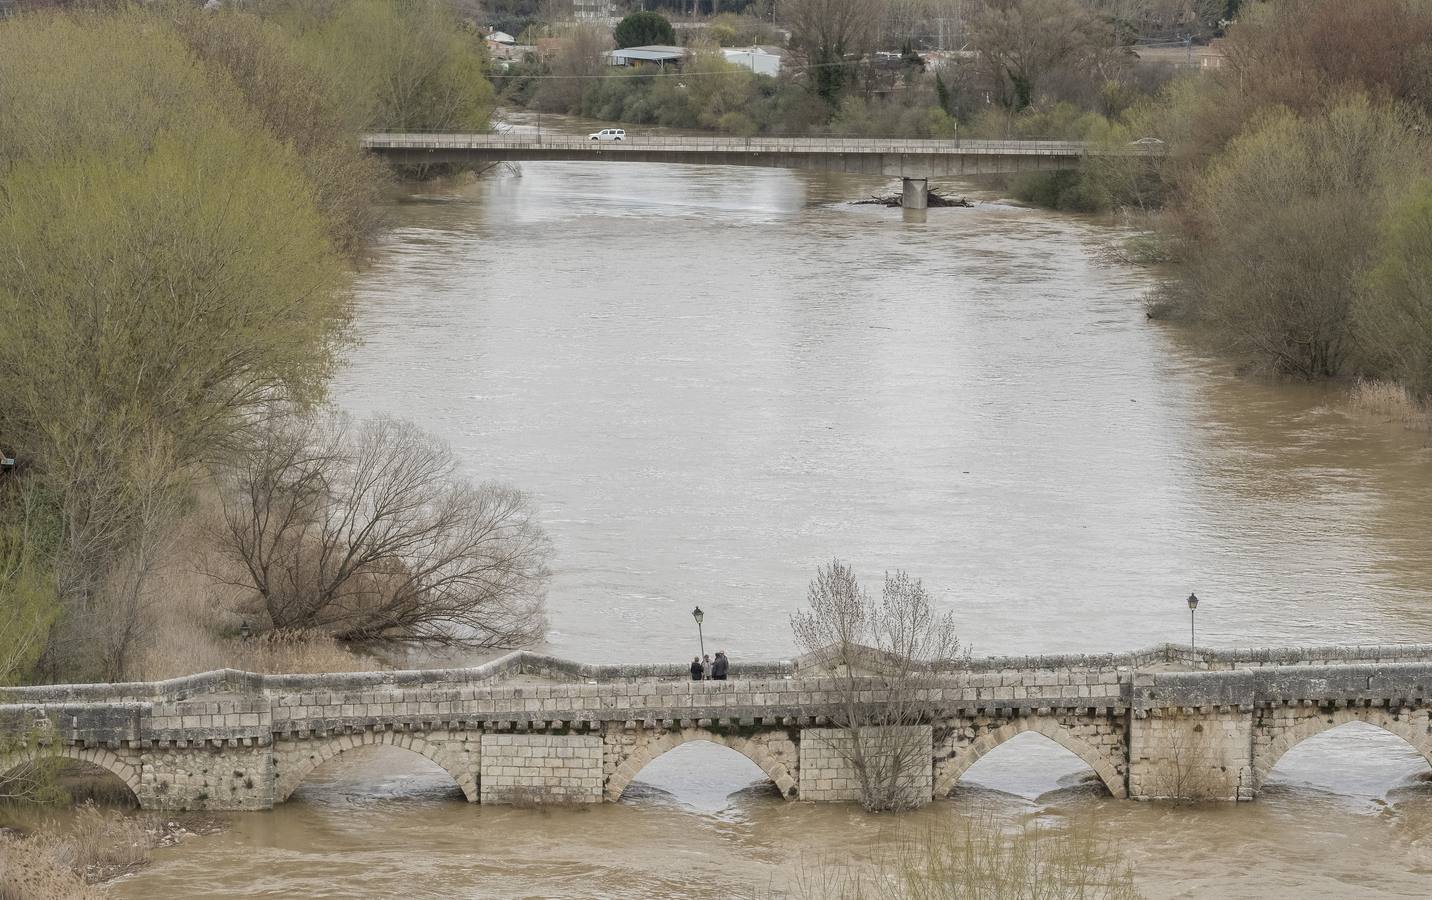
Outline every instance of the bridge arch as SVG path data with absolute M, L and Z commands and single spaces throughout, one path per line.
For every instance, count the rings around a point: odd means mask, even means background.
M 747 737 L 720 734 L 704 729 L 688 728 L 677 731 L 669 731 L 640 743 L 625 759 L 607 781 L 605 796 L 609 801 L 616 802 L 636 775 L 652 761 L 678 746 L 695 741 L 705 741 L 734 750 L 744 756 L 761 769 L 776 786 L 785 799 L 793 799 L 797 792 L 797 782 L 784 763 L 780 762 L 759 742 Z
M 288 763 L 275 782 L 273 803 L 285 802 L 309 774 L 324 763 L 352 749 L 368 746 L 391 746 L 406 750 L 426 758 L 446 771 L 453 779 L 469 802 L 478 801 L 478 786 L 475 774 L 458 765 L 442 747 L 419 736 L 391 731 L 365 731 L 360 733 L 344 735 L 322 742 L 301 742 L 280 757 Z
M 936 782 L 934 794 L 937 798 L 949 796 L 964 773 L 986 754 L 1022 733 L 1033 732 L 1040 734 L 1068 750 L 1094 771 L 1114 798 L 1127 797 L 1124 781 L 1115 765 L 1094 747 L 1077 737 L 1065 726 L 1054 720 L 1040 717 L 1026 717 L 1017 719 L 976 739 L 973 744 L 946 766 Z
M 1394 713 L 1382 708 L 1346 708 L 1329 711 L 1320 711 L 1318 715 L 1304 718 L 1282 731 L 1254 759 L 1254 782 L 1260 790 L 1279 760 L 1292 748 L 1309 738 L 1354 722 L 1359 722 L 1377 727 L 1400 738 L 1414 749 L 1432 766 L 1432 733 L 1428 733 L 1432 723 L 1414 724 L 1410 710 Z
M 51 747 L 41 751 L 28 750 L 14 752 L 0 757 L 0 775 L 4 775 L 29 762 L 50 757 L 61 757 L 85 763 L 107 771 L 124 783 L 140 806 L 144 806 L 140 794 L 141 778 L 139 768 L 131 765 L 110 750 L 102 748 L 85 748 L 73 746 Z

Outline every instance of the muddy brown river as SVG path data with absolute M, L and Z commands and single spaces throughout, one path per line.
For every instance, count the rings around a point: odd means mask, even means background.
M 996 201 L 930 212 L 925 225 L 904 224 L 898 211 L 844 202 L 891 187 L 878 179 L 779 170 L 573 163 L 529 165 L 467 185 L 431 187 L 393 205 L 393 225 L 358 288 L 357 348 L 334 393 L 346 409 L 405 414 L 453 443 L 474 478 L 507 480 L 533 493 L 556 548 L 545 651 L 590 662 L 684 660 L 697 651 L 691 607 L 705 609 L 705 645 L 740 660 L 791 653 L 788 620 L 816 566 L 839 555 L 874 583 L 888 567 L 916 573 L 955 614 L 976 654 L 1119 650 L 1188 638 L 1187 593 L 1199 593 L 1198 642 L 1220 646 L 1432 641 L 1432 455 L 1421 437 L 1347 409 L 1336 390 L 1244 380 L 1177 329 L 1147 321 L 1140 303 L 1152 275 L 1099 259 L 1115 226 Z M 1396 737 L 1356 724 L 1311 739 L 1286 755 L 1256 803 L 1200 806 L 1113 801 L 1088 782 L 1080 761 L 1038 734 L 1024 734 L 979 761 L 952 798 L 895 823 L 845 807 L 784 802 L 763 788 L 761 772 L 734 751 L 690 743 L 653 762 L 620 803 L 572 812 L 468 806 L 442 771 L 399 750 L 356 752 L 320 768 L 290 802 L 270 812 L 231 816 L 229 830 L 156 852 L 155 865 L 110 887 L 114 897 L 744 897 L 782 891 L 804 860 L 860 860 L 884 831 L 962 816 L 1091 823 L 1127 854 L 1148 897 L 1425 897 L 1432 874 L 1432 788 L 1422 759 Z

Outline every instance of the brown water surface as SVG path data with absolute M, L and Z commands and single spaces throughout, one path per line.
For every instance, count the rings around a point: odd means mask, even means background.
M 889 187 L 879 180 L 783 170 L 535 163 L 464 186 L 427 189 L 393 206 L 394 225 L 359 288 L 357 349 L 334 394 L 348 410 L 405 414 L 453 442 L 473 477 L 507 480 L 532 492 L 557 549 L 546 651 L 588 661 L 679 661 L 697 650 L 690 607 L 706 609 L 705 645 L 745 659 L 790 654 L 788 619 L 816 565 L 840 555 L 872 581 L 897 566 L 925 578 L 977 653 L 1119 650 L 1188 637 L 1187 592 L 1200 593 L 1199 642 L 1219 646 L 1432 640 L 1432 455 L 1414 435 L 1355 416 L 1325 389 L 1245 381 L 1142 313 L 1149 274 L 1097 261 L 1096 249 L 1116 235 L 1108 225 L 998 202 L 931 212 L 927 225 L 904 225 L 897 211 L 843 203 Z M 1425 897 L 1432 863 L 1432 794 L 1421 758 L 1389 734 L 1355 724 L 1308 741 L 1287 755 L 1256 804 L 1188 806 L 1118 802 L 1102 796 L 1076 758 L 1038 735 L 1023 735 L 981 760 L 951 799 L 895 824 L 848 808 L 784 802 L 761 787 L 760 772 L 732 751 L 692 743 L 652 763 L 621 803 L 575 812 L 465 805 L 442 772 L 400 750 L 351 755 L 322 767 L 288 804 L 269 812 L 233 816 L 231 830 L 159 852 L 154 867 L 113 887 L 119 897 L 731 897 L 782 886 L 802 858 L 862 859 L 881 831 L 959 815 L 1091 820 L 1128 853 L 1150 897 Z

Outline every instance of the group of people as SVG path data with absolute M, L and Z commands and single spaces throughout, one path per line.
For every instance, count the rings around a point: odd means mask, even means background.
M 729 661 L 724 651 L 718 651 L 713 659 L 709 654 L 702 657 L 694 657 L 690 667 L 691 680 L 695 681 L 710 680 L 727 680 Z

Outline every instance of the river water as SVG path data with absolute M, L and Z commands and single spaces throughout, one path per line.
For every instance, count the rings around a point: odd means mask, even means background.
M 1152 275 L 1100 259 L 1112 226 L 992 200 L 971 209 L 930 210 L 927 224 L 904 224 L 898 211 L 844 202 L 892 187 L 878 179 L 784 170 L 534 163 L 463 186 L 435 186 L 393 204 L 393 225 L 359 284 L 357 330 L 363 340 L 334 393 L 348 410 L 405 414 L 452 442 L 473 478 L 506 480 L 531 492 L 556 548 L 546 651 L 586 661 L 682 661 L 697 651 L 691 607 L 705 609 L 704 647 L 751 660 L 791 653 L 788 620 L 816 566 L 838 555 L 875 585 L 886 568 L 907 568 L 953 610 L 976 654 L 1120 650 L 1188 638 L 1187 593 L 1199 592 L 1198 642 L 1221 646 L 1432 640 L 1432 454 L 1414 434 L 1351 412 L 1330 390 L 1248 381 L 1142 313 Z M 1023 735 L 976 764 L 953 798 L 895 824 L 848 808 L 784 802 L 761 787 L 760 772 L 732 751 L 691 743 L 652 763 L 621 802 L 583 811 L 482 808 L 463 803 L 442 771 L 400 751 L 368 750 L 323 766 L 289 803 L 271 812 L 232 816 L 229 830 L 158 852 L 154 867 L 112 886 L 118 897 L 741 897 L 784 888 L 803 860 L 860 861 L 887 830 L 976 815 L 1001 821 L 1091 822 L 1131 860 L 1149 897 L 1425 897 L 1432 868 L 1432 793 L 1421 758 L 1393 736 L 1356 724 L 1305 742 L 1284 758 L 1255 804 L 1191 806 L 1119 802 L 1100 795 L 1075 757 L 1038 735 Z

